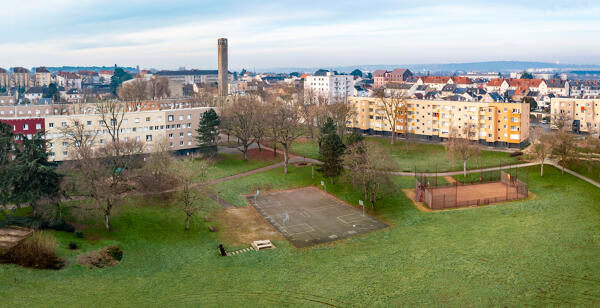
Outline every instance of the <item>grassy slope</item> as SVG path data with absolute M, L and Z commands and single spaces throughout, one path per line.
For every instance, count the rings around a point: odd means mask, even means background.
M 215 163 L 210 166 L 207 175 L 207 179 L 217 179 L 253 170 L 261 168 L 282 161 L 282 157 L 278 156 L 271 159 L 264 160 L 254 159 L 251 158 L 247 161 L 243 161 L 243 157 L 242 152 L 238 154 L 219 154 L 215 161 Z M 199 160 L 188 160 L 186 163 L 186 167 L 191 168 L 195 170 L 198 169 Z
M 600 161 L 594 161 L 576 160 L 572 160 L 567 167 L 567 168 L 579 173 L 590 178 L 595 181 L 600 182 Z
M 435 171 L 437 165 L 438 171 L 451 171 L 462 170 L 462 161 L 453 162 L 447 155 L 443 145 L 420 143 L 415 142 L 411 143 L 407 154 L 405 144 L 402 140 L 397 141 L 395 145 L 391 145 L 389 139 L 372 137 L 366 139 L 372 142 L 376 142 L 386 147 L 390 148 L 392 156 L 396 159 L 399 171 L 413 171 L 415 166 L 422 171 Z M 479 160 L 469 160 L 467 163 L 467 169 L 474 169 L 478 167 L 488 167 L 497 166 L 501 164 L 518 163 L 518 159 L 510 157 L 508 153 L 493 151 L 482 151 Z M 318 159 L 318 149 L 317 144 L 309 140 L 296 142 L 292 145 L 292 152 L 298 155 Z
M 195 219 L 191 231 L 183 233 L 183 217 L 180 212 L 160 203 L 144 202 L 155 206 L 131 207 L 122 210 L 114 222 L 117 232 L 110 234 L 111 240 L 119 241 L 126 251 L 122 264 L 108 269 L 90 270 L 74 265 L 57 272 L 28 270 L 12 266 L 0 266 L 0 297 L 6 306 L 140 306 L 182 306 L 186 305 L 221 306 L 310 306 L 315 303 L 304 299 L 319 296 L 361 306 L 400 306 L 405 305 L 482 306 L 565 305 L 594 306 L 600 302 L 600 258 L 600 191 L 569 175 L 561 176 L 558 170 L 548 167 L 546 177 L 540 178 L 535 167 L 530 172 L 531 190 L 539 197 L 533 200 L 474 209 L 434 213 L 422 213 L 415 209 L 401 192 L 382 200 L 377 214 L 392 225 L 385 230 L 313 248 L 298 250 L 283 241 L 277 242 L 275 250 L 223 258 L 217 256 L 216 247 L 219 242 L 214 233 L 208 233 L 200 219 Z M 262 182 L 274 189 L 320 181 L 310 179 L 310 168 L 293 168 L 287 177 L 278 177 L 279 169 L 236 180 L 228 187 L 249 193 L 257 187 L 251 182 Z M 359 197 L 346 187 L 329 185 L 328 190 L 353 203 Z M 404 187 L 412 186 L 411 178 L 399 178 L 397 182 Z M 67 245 L 62 235 L 59 243 Z

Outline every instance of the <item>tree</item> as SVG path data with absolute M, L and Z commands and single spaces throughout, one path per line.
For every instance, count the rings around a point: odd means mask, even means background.
M 539 159 L 541 163 L 540 176 L 543 176 L 544 164 L 545 160 L 551 155 L 552 151 L 552 138 L 551 134 L 547 133 L 542 127 L 537 127 L 532 130 L 530 136 L 531 142 L 535 156 Z
M 525 103 L 530 105 L 530 111 L 532 111 L 536 109 L 538 105 L 536 100 L 532 97 L 527 96 L 522 98 L 521 103 Z
M 553 153 L 559 158 L 559 164 L 562 168 L 562 173 L 564 176 L 565 168 L 569 163 L 576 153 L 576 144 L 574 136 L 570 133 L 566 127 L 555 132 L 551 138 L 551 145 Z
M 359 191 L 363 192 L 365 201 L 369 202 L 372 208 L 375 209 L 376 202 L 380 199 L 392 193 L 393 193 L 393 183 L 390 177 L 390 171 L 394 170 L 394 162 L 389 153 L 389 149 L 375 143 L 369 143 L 362 141 L 350 146 L 344 157 L 344 163 L 347 168 L 348 178 L 353 187 Z
M 522 79 L 533 79 L 533 75 L 531 73 L 524 71 L 523 71 L 520 77 Z
M 247 161 L 247 154 L 249 146 L 257 140 L 255 138 L 257 127 L 263 123 L 259 123 L 259 111 L 258 106 L 259 104 L 257 96 L 248 96 L 244 97 L 236 97 L 232 103 L 226 107 L 223 113 L 227 115 L 228 126 L 230 127 L 232 133 L 238 140 L 241 144 L 244 161 Z
M 57 83 L 50 83 L 48 86 L 48 87 L 43 96 L 45 98 L 51 98 L 55 101 L 59 100 L 58 99 L 58 88 L 56 84 Z
M 338 134 L 343 140 L 346 129 L 347 122 L 353 118 L 355 113 L 355 110 L 353 106 L 342 101 L 337 101 L 327 105 L 328 114 L 333 120 L 337 124 Z
M 148 89 L 150 98 L 155 99 L 164 98 L 170 96 L 169 80 L 166 76 L 158 76 L 154 75 L 148 82 Z
M 271 139 L 276 143 L 282 144 L 284 151 L 284 173 L 288 174 L 289 154 L 289 149 L 295 140 L 302 135 L 302 121 L 298 106 L 294 101 L 278 103 L 273 101 L 270 107 L 272 108 L 269 117 L 271 118 L 269 131 Z
M 197 173 L 193 172 L 186 166 L 182 166 L 177 169 L 181 170 L 179 178 L 182 188 L 180 192 L 180 199 L 182 203 L 182 209 L 185 214 L 185 231 L 189 230 L 190 225 L 190 221 L 193 215 L 200 211 L 202 207 L 202 202 L 199 202 L 201 198 L 201 194 L 191 186 L 194 184 L 192 180 L 194 177 L 199 178 L 201 183 L 205 183 L 208 169 L 208 163 L 204 160 L 199 162 L 197 169 Z
M 319 170 L 325 178 L 330 178 L 332 185 L 335 178 L 341 174 L 343 170 L 343 163 L 342 156 L 345 150 L 345 146 L 337 133 L 333 132 L 328 134 L 323 138 L 319 155 L 319 160 L 324 163 L 319 166 Z
M 10 125 L 0 121 L 0 202 L 4 210 L 12 198 L 13 186 L 13 180 L 14 170 L 11 163 L 12 163 L 13 149 L 15 149 L 14 136 Z
M 349 146 L 355 144 L 364 140 L 364 136 L 356 132 L 353 132 L 347 136 L 346 139 L 346 145 Z
M 447 152 L 451 159 L 455 160 L 459 159 L 463 161 L 463 167 L 464 177 L 466 177 L 466 163 L 468 159 L 478 156 L 480 153 L 480 149 L 478 145 L 472 142 L 471 138 L 474 138 L 476 133 L 473 129 L 471 124 L 465 124 L 461 131 L 453 127 L 450 130 L 448 141 L 446 147 Z
M 134 80 L 126 83 L 121 86 L 118 91 L 119 98 L 125 101 L 132 103 L 132 110 L 139 110 L 140 104 L 143 101 L 147 99 L 147 91 L 148 83 L 144 80 L 140 78 L 135 78 Z
M 14 160 L 14 169 L 12 178 L 13 182 L 13 193 L 12 200 L 18 204 L 27 203 L 34 209 L 34 215 L 39 214 L 37 210 L 37 202 L 44 198 L 53 198 L 61 193 L 60 185 L 62 176 L 56 173 L 55 168 L 48 162 L 48 154 L 46 151 L 46 141 L 43 134 L 38 132 L 29 139 L 21 135 L 17 135 L 18 143 L 15 147 L 16 153 Z
M 349 74 L 355 77 L 361 77 L 363 76 L 363 72 L 361 70 L 357 69 L 354 70 Z
M 113 95 L 117 96 L 117 91 L 123 82 L 129 80 L 133 78 L 130 74 L 124 71 L 123 68 L 118 68 L 115 64 L 115 69 L 109 86 Z
M 376 109 L 376 113 L 383 114 L 390 128 L 392 135 L 391 144 L 393 145 L 395 142 L 397 133 L 396 130 L 396 122 L 398 119 L 401 111 L 401 107 L 405 104 L 405 99 L 404 94 L 396 92 L 392 95 L 388 97 L 386 97 L 384 88 L 377 91 L 376 96 L 378 99 L 378 109 Z
M 327 117 L 327 119 L 323 125 L 319 127 L 318 148 L 320 153 L 324 138 L 329 135 L 331 134 L 335 134 L 337 130 L 337 126 L 336 125 L 330 117 Z
M 174 187 L 178 182 L 174 169 L 175 160 L 171 151 L 170 150 L 169 141 L 165 138 L 157 141 L 153 147 L 150 155 L 145 159 L 145 163 L 142 168 L 137 180 L 139 185 L 142 189 L 150 192 L 163 191 Z
M 200 146 L 206 148 L 206 155 L 212 156 L 216 154 L 217 150 L 217 144 L 219 132 L 219 126 L 221 122 L 217 114 L 213 108 L 203 113 L 198 125 L 197 132 L 198 136 L 196 138 Z

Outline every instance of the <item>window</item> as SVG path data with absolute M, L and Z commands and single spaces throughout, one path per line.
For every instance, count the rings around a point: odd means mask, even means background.
M 169 138 L 173 138 L 173 134 L 171 132 L 169 135 Z
M 24 124 L 23 126 L 23 130 L 28 130 L 28 124 Z
M 104 139 L 100 139 L 99 143 L 102 144 L 104 144 Z
M 152 141 L 152 135 L 146 135 L 146 142 L 148 142 Z
M 170 122 L 174 121 L 174 116 L 172 115 L 168 115 L 168 122 Z
M 135 123 L 139 123 L 140 121 L 140 119 L 139 118 L 135 118 L 134 121 Z
M 183 115 L 180 115 L 178 118 L 180 121 L 183 120 Z
M 182 132 L 179 134 L 180 138 L 183 138 L 184 137 L 184 133 Z
M 187 119 L 191 119 L 191 114 L 188 114 L 187 117 Z
M 150 122 L 151 118 L 150 117 L 146 117 L 146 122 Z
M 86 125 L 87 123 L 87 126 L 91 126 L 92 125 L 92 121 L 87 121 Z
M 183 146 L 184 145 L 184 141 L 180 141 L 180 146 Z
M 68 143 L 66 142 L 62 142 L 62 146 L 65 147 L 69 146 L 68 145 Z
M 36 130 L 40 130 L 41 129 L 41 125 L 42 124 L 38 123 L 36 125 Z
M 65 122 L 61 122 L 61 126 L 62 128 L 66 128 L 67 127 L 67 123 Z

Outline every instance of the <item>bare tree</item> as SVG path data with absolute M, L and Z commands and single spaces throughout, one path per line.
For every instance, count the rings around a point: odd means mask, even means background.
M 101 120 L 101 126 L 106 127 L 107 132 L 110 136 L 113 143 L 118 143 L 120 140 L 120 132 L 123 122 L 126 110 L 125 106 L 117 101 L 111 100 L 106 100 L 100 102 L 96 104 L 96 108 Z
M 553 153 L 559 158 L 559 164 L 562 168 L 562 173 L 564 176 L 565 169 L 576 154 L 576 141 L 574 136 L 568 131 L 567 127 L 564 127 L 553 133 L 551 140 L 551 145 Z
M 137 78 L 132 81 L 128 82 L 124 84 L 119 88 L 118 93 L 119 97 L 123 100 L 131 103 L 134 110 L 138 110 L 142 101 L 146 100 L 148 96 L 147 88 L 147 82 L 141 78 Z
M 544 163 L 547 158 L 552 154 L 552 135 L 546 132 L 544 128 L 540 127 L 535 127 L 531 132 L 530 137 L 532 148 L 534 153 L 541 163 L 540 176 L 543 176 L 544 168 Z
M 257 125 L 258 126 L 263 124 L 259 122 L 258 106 L 259 104 L 257 96 L 246 96 L 242 97 L 236 97 L 232 104 L 228 105 L 222 113 L 228 115 L 224 118 L 229 122 L 229 127 L 231 128 L 231 132 L 237 139 L 241 145 L 244 161 L 247 161 L 247 154 L 249 146 L 257 140 L 255 138 Z
M 151 153 L 145 158 L 145 162 L 138 175 L 137 180 L 139 187 L 143 190 L 151 192 L 162 191 L 172 188 L 177 185 L 177 178 L 173 166 L 175 163 L 175 159 L 170 149 L 169 142 L 165 137 L 163 139 L 156 141 Z
M 463 161 L 463 173 L 466 178 L 466 164 L 468 159 L 478 156 L 480 153 L 480 149 L 478 145 L 474 143 L 471 139 L 475 137 L 474 135 L 476 134 L 471 124 L 464 124 L 464 126 L 461 130 L 455 129 L 457 128 L 451 126 L 448 140 L 446 147 L 447 152 L 451 159 L 455 160 L 459 159 Z
M 378 114 L 382 114 L 390 127 L 392 133 L 391 144 L 395 143 L 397 133 L 396 130 L 396 122 L 398 119 L 401 112 L 401 108 L 405 103 L 405 97 L 401 92 L 395 91 L 389 96 L 386 95 L 384 89 L 380 89 L 376 92 L 377 102 L 377 107 L 375 111 Z
M 344 134 L 346 130 L 347 126 L 347 122 L 353 118 L 356 111 L 355 110 L 354 106 L 343 101 L 336 101 L 328 105 L 328 110 L 329 116 L 333 119 L 337 126 L 338 131 L 338 135 L 344 140 Z
M 191 217 L 202 209 L 203 204 L 201 201 L 202 196 L 199 190 L 193 188 L 193 178 L 199 179 L 202 184 L 206 182 L 208 168 L 209 166 L 205 160 L 203 160 L 198 163 L 198 167 L 193 170 L 184 165 L 179 167 L 180 173 L 179 177 L 182 188 L 180 192 L 180 199 L 182 203 L 182 209 L 185 214 L 185 231 L 189 230 Z
M 295 140 L 302 135 L 302 121 L 298 106 L 295 102 L 284 102 L 280 103 L 274 102 L 270 104 L 271 112 L 269 115 L 270 119 L 269 123 L 269 132 L 271 140 L 275 143 L 278 143 L 282 145 L 284 152 L 284 173 L 288 174 L 289 150 Z
M 155 99 L 170 97 L 169 80 L 166 76 L 156 76 L 156 75 L 148 80 L 148 90 L 150 98 Z
M 363 192 L 365 200 L 370 203 L 372 208 L 375 208 L 376 201 L 388 195 L 393 192 L 393 184 L 391 180 L 389 171 L 393 171 L 395 162 L 391 157 L 389 153 L 389 149 L 375 143 L 369 143 L 364 141 L 360 141 L 352 145 L 348 148 L 347 153 L 344 157 L 344 163 L 347 168 L 347 172 L 352 185 L 358 190 Z

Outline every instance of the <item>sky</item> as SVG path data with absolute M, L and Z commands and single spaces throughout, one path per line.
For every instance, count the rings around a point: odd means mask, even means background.
M 79 66 L 104 65 L 139 66 L 143 68 L 170 69 L 185 68 L 217 69 L 217 39 L 225 36 L 229 41 L 229 69 L 259 69 L 283 67 L 325 67 L 349 65 L 451 63 L 505 60 L 556 62 L 574 64 L 600 64 L 600 1 L 558 0 L 481 1 L 469 0 L 438 1 L 328 0 L 280 1 L 257 0 L 233 1 L 173 0 L 166 1 L 133 0 L 0 0 L 0 68 L 75 65 Z

